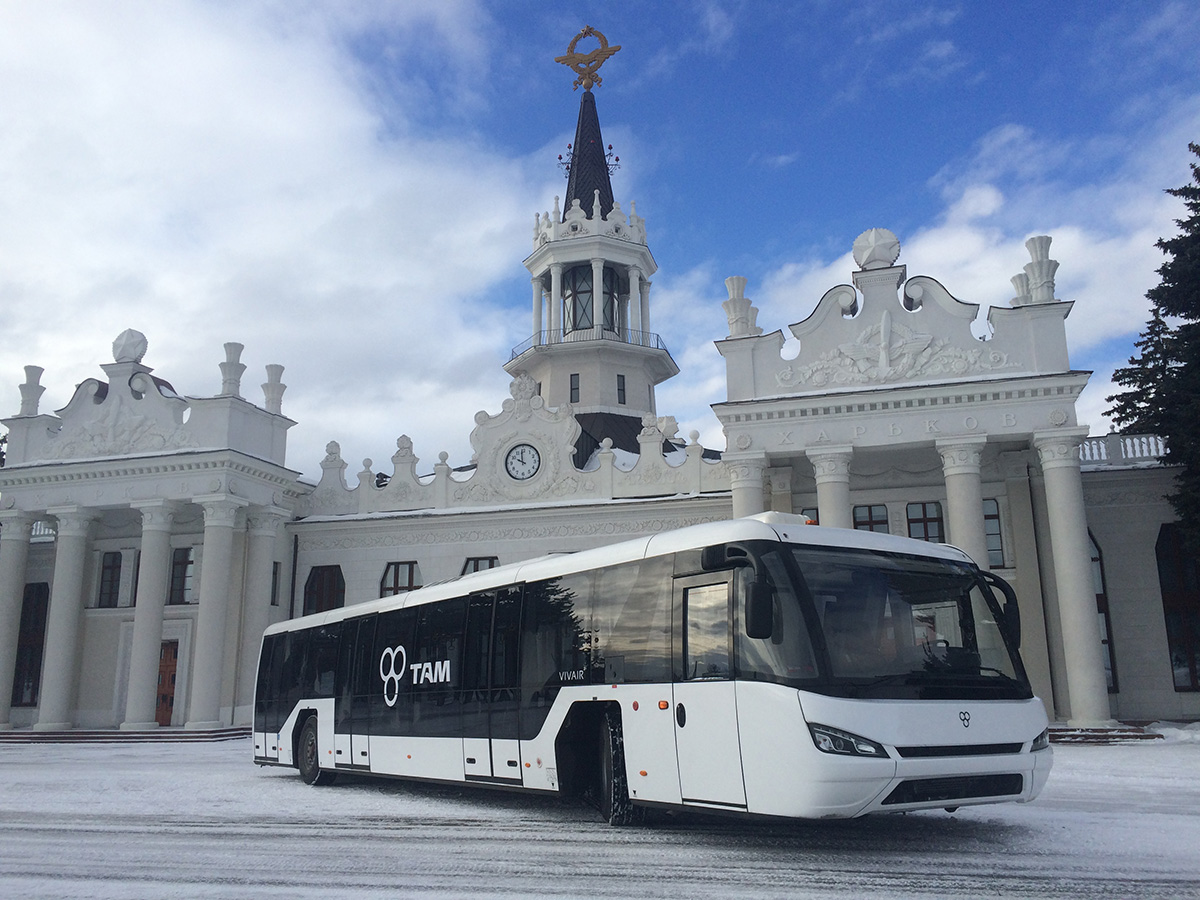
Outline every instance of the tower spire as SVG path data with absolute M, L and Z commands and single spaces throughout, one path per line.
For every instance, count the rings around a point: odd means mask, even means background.
M 571 152 L 566 199 L 563 210 L 563 221 L 577 199 L 589 218 L 606 218 L 613 208 L 613 197 L 608 159 L 602 136 L 592 87 L 603 82 L 598 70 L 608 58 L 621 49 L 619 45 L 610 47 L 605 36 L 591 26 L 586 26 L 571 42 L 565 55 L 557 57 L 555 61 L 568 66 L 577 76 L 573 88 L 584 87 L 574 143 Z M 576 51 L 578 42 L 587 37 L 594 37 L 600 45 L 586 55 Z M 594 206 L 597 195 L 600 201 L 598 216 Z

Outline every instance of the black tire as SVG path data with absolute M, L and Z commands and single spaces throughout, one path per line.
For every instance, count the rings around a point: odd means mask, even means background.
M 297 767 L 301 777 L 306 784 L 317 786 L 332 783 L 336 777 L 336 773 L 325 771 L 320 768 L 317 717 L 313 715 L 306 720 L 300 735 L 297 751 Z
M 601 720 L 598 732 L 599 748 L 599 768 L 598 805 L 602 816 L 611 826 L 622 826 L 633 824 L 639 820 L 641 810 L 633 804 L 629 794 L 620 717 L 617 713 L 609 711 Z

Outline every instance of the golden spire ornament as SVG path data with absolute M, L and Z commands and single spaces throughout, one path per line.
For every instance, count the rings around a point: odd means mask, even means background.
M 586 26 L 569 44 L 566 55 L 554 58 L 556 62 L 566 65 L 578 75 L 574 83 L 574 90 L 582 85 L 586 91 L 590 91 L 594 85 L 598 85 L 603 81 L 597 71 L 607 59 L 621 49 L 620 45 L 610 47 L 605 36 L 591 26 Z M 598 39 L 599 47 L 586 54 L 576 52 L 577 43 L 582 39 L 589 36 Z

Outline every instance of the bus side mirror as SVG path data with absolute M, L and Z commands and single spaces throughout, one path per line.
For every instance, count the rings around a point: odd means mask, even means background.
M 1002 607 L 1002 625 L 1006 630 L 1014 648 L 1019 650 L 1021 642 L 1021 625 L 1019 604 L 1013 588 L 1003 579 L 990 572 L 980 572 L 986 583 L 998 589 L 1003 594 L 1005 601 Z
M 772 636 L 774 619 L 774 588 L 765 582 L 753 581 L 746 585 L 745 614 L 745 628 L 747 636 L 753 639 L 767 639 Z

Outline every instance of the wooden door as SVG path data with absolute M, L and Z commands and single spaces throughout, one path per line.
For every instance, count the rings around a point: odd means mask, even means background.
M 156 722 L 163 727 L 169 727 L 172 722 L 178 655 L 179 641 L 163 641 L 160 648 L 160 660 L 156 708 Z

